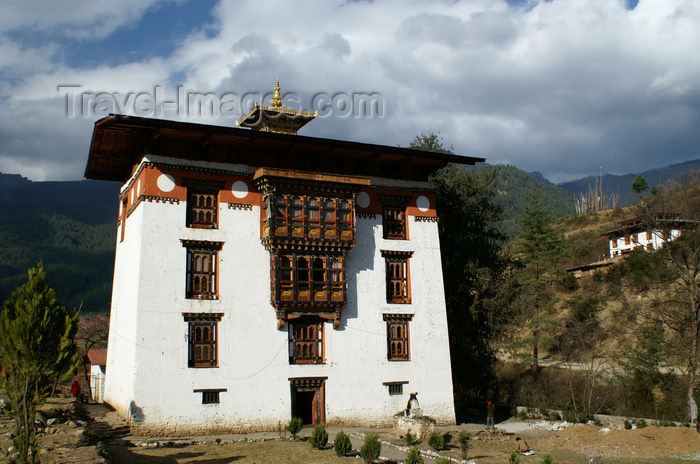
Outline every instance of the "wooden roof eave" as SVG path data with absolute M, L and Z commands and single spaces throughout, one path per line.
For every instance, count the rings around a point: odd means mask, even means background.
M 377 172 L 360 172 L 356 174 L 373 176 L 379 173 L 390 173 L 397 165 L 395 160 L 401 160 L 401 170 L 414 176 L 418 169 L 432 172 L 451 163 L 472 165 L 486 160 L 480 158 L 428 152 L 403 148 L 303 136 L 254 131 L 230 127 L 118 115 L 110 115 L 96 121 L 94 129 L 85 174 L 86 178 L 105 180 L 124 181 L 130 176 L 134 164 L 139 162 L 153 141 L 157 140 L 159 144 L 181 141 L 198 144 L 200 149 L 205 140 L 208 147 L 225 147 L 227 153 L 234 153 L 239 160 L 229 160 L 229 162 L 251 162 L 264 152 L 266 157 L 283 167 L 285 163 L 284 156 L 291 153 L 301 153 L 321 159 L 330 155 L 342 162 L 361 161 L 355 164 L 358 170 L 369 169 L 361 162 L 363 158 L 372 160 Z M 119 146 L 115 143 L 111 150 L 104 149 L 100 142 L 108 132 L 116 133 L 120 139 Z M 208 155 L 201 150 L 195 150 L 199 153 L 189 155 L 180 153 L 174 156 L 185 159 L 207 159 Z M 162 156 L 170 156 L 167 152 Z

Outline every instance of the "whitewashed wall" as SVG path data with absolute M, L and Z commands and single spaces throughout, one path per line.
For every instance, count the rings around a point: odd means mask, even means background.
M 125 240 L 117 245 L 107 373 L 106 401 L 146 431 L 190 432 L 224 430 L 265 430 L 283 428 L 291 417 L 290 377 L 328 377 L 325 386 L 326 422 L 373 425 L 390 424 L 392 415 L 406 407 L 409 392 L 416 392 L 424 412 L 442 423 L 455 423 L 452 385 L 437 223 L 408 221 L 410 241 L 383 240 L 380 216 L 357 220 L 357 244 L 346 259 L 348 306 L 343 312 L 340 328 L 334 331 L 330 322 L 324 325 L 326 365 L 288 365 L 288 329 L 278 330 L 274 308 L 270 305 L 269 254 L 259 241 L 260 208 L 249 210 L 229 209 L 227 203 L 220 204 L 218 230 L 185 228 L 186 203 L 142 202 L 127 220 Z M 180 239 L 226 242 L 219 254 L 219 300 L 185 300 L 186 252 Z M 219 368 L 187 368 L 187 327 L 182 312 L 208 312 L 225 314 L 218 326 Z M 385 263 L 379 250 L 403 250 L 415 252 L 410 260 L 412 304 L 386 304 Z M 411 313 L 410 332 L 410 361 L 387 361 L 385 313 Z M 220 394 L 220 404 L 202 405 L 202 396 L 193 389 L 228 389 Z M 407 381 L 403 395 L 390 395 L 384 382 Z

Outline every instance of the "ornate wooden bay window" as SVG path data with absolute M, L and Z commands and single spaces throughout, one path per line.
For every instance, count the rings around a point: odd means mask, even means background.
M 318 247 L 331 246 L 352 247 L 354 243 L 354 211 L 352 198 L 331 198 L 322 196 L 294 194 L 275 193 L 263 196 L 263 210 L 262 239 L 265 244 L 273 247 L 277 244 L 288 243 L 300 240 L 306 240 Z
M 321 309 L 345 304 L 346 290 L 343 270 L 344 264 L 344 256 L 328 256 L 289 254 L 271 254 L 271 261 L 272 276 L 271 280 L 272 292 L 272 303 L 277 307 L 287 305 Z
M 369 185 L 369 179 L 350 176 L 311 173 L 268 168 L 261 168 L 253 175 L 256 186 L 262 193 L 261 216 L 261 241 L 271 255 L 271 302 L 277 311 L 278 327 L 283 328 L 287 320 L 296 321 L 300 318 L 309 317 L 325 320 L 332 320 L 336 329 L 340 324 L 340 311 L 346 306 L 345 257 L 355 244 L 355 196 L 361 188 Z

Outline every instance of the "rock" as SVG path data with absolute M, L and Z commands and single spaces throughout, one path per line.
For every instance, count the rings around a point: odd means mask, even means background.
M 7 452 L 8 454 L 12 454 L 16 452 L 16 448 L 14 446 L 10 446 L 9 448 L 8 446 Z
M 76 420 L 78 419 L 70 421 L 70 424 L 75 427 L 86 427 L 88 426 L 88 422 L 83 420 Z
M 46 421 L 46 424 L 50 426 L 52 426 L 64 423 L 65 421 L 65 419 L 60 417 L 55 417 L 57 418 L 51 418 Z
M 419 418 L 407 417 L 402 414 L 395 416 L 394 432 L 397 436 L 402 437 L 406 435 L 409 431 L 416 436 L 416 440 L 424 440 L 434 429 L 434 425 L 431 421 Z

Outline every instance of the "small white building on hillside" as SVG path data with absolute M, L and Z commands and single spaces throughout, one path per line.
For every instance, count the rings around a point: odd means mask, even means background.
M 449 348 L 435 198 L 428 176 L 448 163 L 473 164 L 481 159 L 294 135 L 314 115 L 286 110 L 275 98 L 271 107 L 257 107 L 241 124 L 254 130 L 115 115 L 96 121 L 85 177 L 122 182 L 121 188 L 104 400 L 145 433 L 187 433 L 282 429 L 294 415 L 311 424 L 386 425 L 406 406 L 410 392 L 417 392 L 423 412 L 441 424 L 455 423 Z
M 690 227 L 696 227 L 696 221 L 679 219 L 679 214 L 667 214 L 662 216 L 658 214 L 653 222 L 657 225 L 651 230 L 648 223 L 642 216 L 632 218 L 619 222 L 620 227 L 606 232 L 602 235 L 609 237 L 609 243 L 610 257 L 618 256 L 639 249 L 650 251 L 659 249 L 667 242 L 677 239 L 686 230 Z

